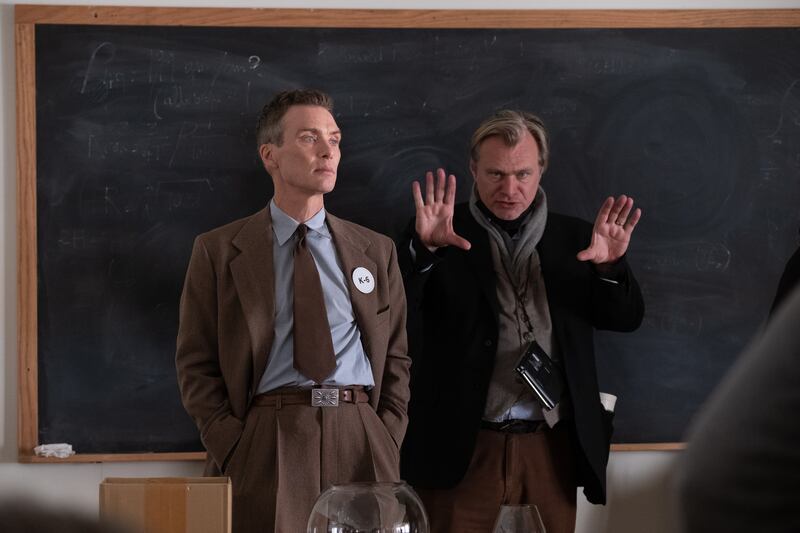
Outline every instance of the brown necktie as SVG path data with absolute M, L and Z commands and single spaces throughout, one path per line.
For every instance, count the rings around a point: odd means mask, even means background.
M 317 383 L 321 383 L 336 369 L 335 358 L 319 274 L 312 255 L 307 247 L 306 236 L 308 228 L 305 224 L 300 224 L 297 229 L 298 239 L 294 253 L 294 287 L 294 329 L 293 333 L 294 353 L 293 365 L 296 370 Z

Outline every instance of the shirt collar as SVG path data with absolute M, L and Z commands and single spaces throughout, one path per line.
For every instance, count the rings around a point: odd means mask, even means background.
M 275 203 L 274 198 L 269 203 L 273 229 L 279 246 L 283 246 L 294 234 L 300 223 L 280 209 Z M 311 232 L 315 232 L 325 238 L 330 238 L 330 233 L 325 222 L 326 220 L 326 211 L 322 207 L 317 213 L 308 220 L 304 222 Z

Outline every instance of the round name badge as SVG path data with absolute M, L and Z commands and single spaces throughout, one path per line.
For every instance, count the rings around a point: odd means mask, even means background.
M 369 294 L 374 290 L 375 284 L 375 280 L 373 274 L 367 269 L 363 267 L 356 267 L 352 274 L 352 280 L 357 290 L 365 294 Z

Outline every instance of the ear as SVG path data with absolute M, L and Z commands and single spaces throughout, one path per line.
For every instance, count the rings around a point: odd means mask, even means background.
M 263 165 L 268 172 L 274 169 L 278 168 L 277 162 L 274 156 L 274 151 L 275 145 L 271 143 L 267 143 L 259 146 L 259 155 Z
M 477 164 L 475 160 L 471 159 L 470 158 L 469 168 L 474 180 L 477 180 Z

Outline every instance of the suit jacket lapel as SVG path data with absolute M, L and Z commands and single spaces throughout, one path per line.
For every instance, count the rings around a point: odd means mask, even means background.
M 251 339 L 253 364 L 252 390 L 255 390 L 266 366 L 268 356 L 274 336 L 275 296 L 274 292 L 273 233 L 268 208 L 264 208 L 251 217 L 232 241 L 234 246 L 242 253 L 231 261 L 230 266 L 232 275 L 249 329 Z
M 327 212 L 326 218 L 341 265 L 348 289 L 355 318 L 358 325 L 367 357 L 372 361 L 374 355 L 371 348 L 373 336 L 376 330 L 377 302 L 377 287 L 370 293 L 366 294 L 358 291 L 352 278 L 354 270 L 359 267 L 367 268 L 374 278 L 377 285 L 377 263 L 365 254 L 371 244 L 369 240 L 352 230 L 340 219 Z

